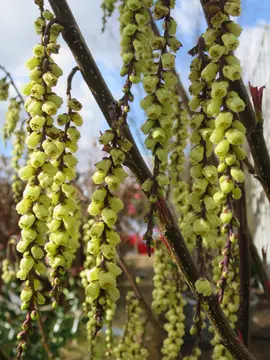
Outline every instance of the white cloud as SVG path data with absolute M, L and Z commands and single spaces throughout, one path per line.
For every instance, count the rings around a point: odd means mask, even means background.
M 178 24 L 180 32 L 192 36 L 200 34 L 200 29 L 203 23 L 204 23 L 204 19 L 202 10 L 201 5 L 199 0 L 181 0 L 178 7 L 177 4 L 174 12 L 173 10 L 173 15 Z
M 259 58 L 260 50 L 265 51 L 262 47 L 262 43 L 264 34 L 265 33 L 265 29 L 263 25 L 259 25 L 254 27 L 244 27 L 241 35 L 239 39 L 240 41 L 240 45 L 236 52 L 236 56 L 240 59 L 243 69 L 243 76 L 245 81 L 250 81 L 254 80 L 258 66 L 257 65 Z

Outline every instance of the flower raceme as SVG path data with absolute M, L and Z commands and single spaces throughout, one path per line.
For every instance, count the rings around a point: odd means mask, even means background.
M 141 319 L 142 309 L 141 310 L 139 299 L 137 299 L 133 291 L 127 292 L 126 301 L 127 301 L 126 310 L 127 317 L 125 323 L 124 334 L 118 345 L 114 350 L 113 353 L 115 356 L 116 360 L 135 359 L 133 360 L 147 359 L 149 355 L 148 351 L 145 346 L 144 342 L 145 342 L 144 336 L 145 332 L 146 321 Z
M 175 3 L 164 1 L 157 1 L 152 10 L 154 19 L 163 20 L 164 36 L 152 36 L 151 41 L 151 45 L 154 56 L 158 56 L 159 60 L 153 64 L 152 69 L 146 74 L 145 72 L 142 82 L 147 96 L 141 100 L 141 108 L 145 111 L 147 118 L 146 122 L 141 127 L 142 132 L 147 136 L 145 140 L 145 145 L 152 153 L 154 160 L 153 176 L 143 184 L 143 188 L 149 197 L 150 203 L 150 210 L 146 217 L 148 224 L 147 230 L 144 236 L 150 253 L 150 248 L 154 223 L 154 209 L 159 197 L 163 197 L 165 193 L 165 188 L 170 182 L 168 177 L 165 173 L 168 161 L 169 144 L 172 134 L 173 120 L 178 109 L 175 105 L 175 91 L 174 87 L 177 82 L 177 78 L 172 71 L 175 64 L 175 52 L 181 47 L 181 43 L 175 38 L 176 30 L 176 23 L 170 13 Z
M 123 168 L 123 162 L 125 158 L 125 153 L 120 147 L 116 145 L 117 135 L 110 130 L 108 130 L 100 136 L 100 143 L 106 146 L 109 156 L 104 158 L 96 164 L 96 171 L 92 178 L 95 184 L 99 185 L 99 188 L 92 193 L 92 201 L 88 208 L 88 212 L 97 219 L 90 230 L 91 237 L 87 247 L 87 252 L 96 257 L 96 265 L 87 273 L 88 284 L 86 288 L 86 296 L 91 303 L 94 313 L 96 332 L 102 327 L 103 318 L 105 313 L 116 301 L 119 297 L 119 291 L 116 284 L 116 278 L 120 275 L 122 271 L 116 264 L 116 246 L 120 241 L 120 236 L 114 229 L 117 219 L 117 213 L 123 209 L 123 203 L 114 192 L 118 190 L 121 184 L 127 176 Z
M 168 337 L 164 341 L 161 351 L 163 355 L 162 360 L 172 360 L 177 358 L 183 343 L 183 339 L 185 332 L 185 322 L 184 307 L 186 303 L 182 296 L 182 292 L 186 289 L 179 276 L 176 266 L 171 262 L 169 251 L 161 240 L 156 243 L 154 259 L 154 275 L 153 279 L 154 285 L 152 307 L 156 314 L 165 314 L 166 322 L 164 326 L 165 331 L 168 333 Z
M 56 44 L 57 38 L 63 27 L 55 23 L 50 27 L 48 36 L 44 37 L 47 22 L 43 14 L 44 10 L 41 4 L 40 9 L 40 16 L 35 23 L 36 32 L 41 36 L 41 42 L 33 47 L 33 57 L 25 64 L 30 71 L 30 83 L 24 87 L 24 93 L 27 97 L 24 106 L 29 115 L 29 119 L 27 123 L 27 135 L 25 142 L 29 150 L 29 158 L 26 166 L 19 171 L 19 176 L 23 181 L 27 181 L 22 200 L 17 204 L 16 209 L 21 216 L 19 223 L 21 230 L 21 238 L 16 249 L 23 255 L 17 277 L 26 282 L 21 294 L 22 310 L 28 310 L 26 322 L 31 322 L 31 315 L 35 310 L 37 306 L 45 304 L 45 299 L 41 291 L 41 283 L 38 277 L 45 276 L 47 271 L 44 261 L 44 255 L 45 235 L 48 230 L 47 223 L 51 199 L 46 193 L 46 189 L 53 180 L 56 170 L 50 162 L 52 154 L 47 151 L 46 144 L 51 141 L 52 137 L 58 130 L 54 127 L 52 115 L 56 114 L 63 101 L 52 91 L 52 87 L 56 85 L 58 77 L 62 75 L 62 71 L 55 63 L 51 57 L 49 48 L 52 43 Z M 23 351 L 23 345 L 27 339 L 29 325 L 27 331 L 19 334 L 20 342 L 17 350 L 19 359 Z M 47 80 L 47 74 L 51 74 L 56 78 L 55 82 L 48 85 Z M 41 28 L 36 27 L 36 23 L 42 23 Z M 46 10 L 46 14 L 51 13 Z
M 41 44 L 36 45 L 33 50 L 34 57 L 26 63 L 31 72 L 30 75 L 31 81 L 25 88 L 24 94 L 29 96 L 25 103 L 25 108 L 29 113 L 30 117 L 28 125 L 28 135 L 25 141 L 31 151 L 27 165 L 19 171 L 19 175 L 23 181 L 28 181 L 23 194 L 23 198 L 18 204 L 16 208 L 18 213 L 22 216 L 18 224 L 22 230 L 22 237 L 17 246 L 18 251 L 24 254 L 20 264 L 20 269 L 17 275 L 21 280 L 27 280 L 30 276 L 35 279 L 36 274 L 40 276 L 45 275 L 46 268 L 42 261 L 44 254 L 43 248 L 45 243 L 44 235 L 47 231 L 46 221 L 48 217 L 51 200 L 45 193 L 45 189 L 48 185 L 45 179 L 52 178 L 55 168 L 48 162 L 49 158 L 45 151 L 43 144 L 47 141 L 46 136 L 53 126 L 52 119 L 46 111 L 46 103 L 48 106 L 48 98 L 49 94 L 53 94 L 46 84 L 43 84 L 43 76 L 46 72 L 42 63 L 46 61 L 48 72 L 55 63 L 49 56 L 47 52 L 47 45 L 43 41 L 43 32 Z M 31 296 L 27 296 L 28 301 L 23 300 L 22 308 L 28 308 L 35 301 L 42 305 L 45 301 L 41 293 L 37 292 L 39 280 L 34 280 L 36 285 L 31 282 L 28 286 L 32 289 Z M 41 118 L 41 123 L 37 128 L 31 127 L 33 118 L 38 116 Z M 57 36 L 61 32 L 61 27 L 57 25 Z M 56 104 L 51 101 L 54 107 L 59 108 L 60 101 Z M 31 76 L 32 71 L 35 71 L 35 77 Z M 42 90 L 37 91 L 37 88 L 42 88 Z M 52 32 L 56 27 L 51 29 Z
M 190 172 L 197 177 L 200 173 L 205 175 L 208 182 L 212 176 L 213 190 L 204 199 L 204 207 L 196 206 L 200 214 L 211 211 L 212 215 L 202 218 L 194 219 L 194 231 L 200 236 L 206 236 L 213 225 L 220 227 L 220 231 L 216 234 L 216 248 L 224 247 L 224 235 L 226 239 L 223 253 L 224 259 L 221 263 L 221 277 L 217 284 L 219 291 L 218 297 L 220 302 L 228 299 L 224 296 L 228 278 L 232 272 L 231 267 L 235 260 L 235 230 L 239 224 L 232 211 L 232 201 L 241 198 L 241 185 L 244 180 L 244 174 L 241 168 L 241 162 L 246 156 L 243 146 L 245 138 L 245 128 L 238 118 L 238 114 L 245 109 L 245 103 L 234 89 L 234 81 L 239 80 L 241 76 L 241 66 L 239 60 L 232 54 L 239 44 L 238 38 L 242 30 L 240 26 L 229 19 L 229 15 L 237 16 L 241 13 L 240 1 L 227 1 L 222 9 L 210 17 L 211 27 L 203 34 L 198 44 L 199 56 L 192 62 L 190 78 L 192 83 L 190 90 L 194 97 L 190 103 L 191 110 L 197 111 L 195 117 L 191 122 L 195 129 L 190 139 L 196 145 L 191 152 L 191 161 L 195 165 Z M 214 152 L 218 156 L 219 164 L 217 168 L 209 165 L 204 157 L 204 148 L 207 152 L 206 142 L 210 143 L 207 147 L 215 146 Z M 197 179 L 194 184 L 195 194 L 190 194 L 190 201 L 196 204 L 199 194 L 205 191 L 207 182 L 203 179 Z M 205 296 L 211 295 L 210 285 L 203 275 L 195 284 L 197 291 Z M 215 349 L 214 358 L 225 356 L 231 358 L 229 353 L 224 353 L 219 344 Z M 200 114 L 205 116 L 210 131 L 200 129 L 205 122 Z M 203 85 L 208 91 L 201 90 Z M 238 318 L 234 314 L 233 321 Z M 209 176 L 213 170 L 213 175 Z
M 78 147 L 77 143 L 80 138 L 80 134 L 76 127 L 82 125 L 83 121 L 78 111 L 82 109 L 81 103 L 69 94 L 68 101 L 68 112 L 58 116 L 57 120 L 58 126 L 65 126 L 63 131 L 59 132 L 57 138 L 53 141 L 47 140 L 46 144 L 43 143 L 44 152 L 51 157 L 51 164 L 56 169 L 51 183 L 47 192 L 52 201 L 51 212 L 52 213 L 51 220 L 48 224 L 49 232 L 49 241 L 45 247 L 49 259 L 49 263 L 53 270 L 51 275 L 53 287 L 52 293 L 57 301 L 59 291 L 60 279 L 70 267 L 76 251 L 79 245 L 79 235 L 80 221 L 78 217 L 80 210 L 77 197 L 77 191 L 72 182 L 75 178 L 77 160 L 75 154 Z

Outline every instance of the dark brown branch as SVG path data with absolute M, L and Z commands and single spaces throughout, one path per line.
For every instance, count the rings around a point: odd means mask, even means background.
M 85 81 L 95 98 L 109 125 L 112 125 L 110 113 L 111 106 L 115 106 L 115 102 L 90 52 L 80 31 L 66 0 L 49 0 L 51 6 L 59 23 L 64 26 L 63 37 L 73 54 L 76 60 Z M 176 264 L 193 292 L 198 297 L 195 287 L 195 283 L 199 277 L 198 269 L 193 260 L 189 252 L 179 228 L 177 222 L 167 204 L 164 201 L 157 204 L 157 208 L 160 225 L 163 230 L 169 247 L 175 259 Z M 207 312 L 208 316 L 220 337 L 222 342 L 237 360 L 254 360 L 253 356 L 241 342 L 240 342 L 231 328 L 221 309 L 215 296 L 214 295 L 203 298 L 210 308 Z M 127 125 L 123 126 L 123 134 L 133 145 L 127 156 L 126 164 L 135 175 L 141 184 L 152 175 L 151 174 L 144 161 L 139 151 Z
M 256 122 L 255 114 L 247 91 L 242 79 L 234 82 L 234 89 L 245 103 L 246 107 L 244 111 L 240 113 L 240 118 L 242 122 L 245 126 L 247 130 L 246 136 L 253 159 L 254 163 L 254 168 L 256 177 L 260 182 L 264 190 L 269 202 L 270 202 L 270 158 L 263 132 L 263 122 Z M 209 27 L 212 27 L 210 20 L 209 12 L 211 7 L 211 0 L 200 0 L 207 22 Z
M 143 296 L 130 270 L 120 252 L 119 250 L 118 252 L 118 260 L 119 264 L 129 281 L 136 296 L 140 302 L 142 307 L 144 308 L 146 314 L 148 319 L 152 325 L 157 331 L 162 332 L 163 332 L 163 330 L 160 326 L 151 309 L 148 305 Z
M 247 218 L 246 205 L 246 193 L 244 185 L 242 188 L 242 198 L 235 203 L 235 208 L 236 214 L 240 222 L 240 227 L 238 233 L 238 238 L 240 261 L 240 301 L 239 318 L 238 316 L 239 329 L 242 335 L 245 344 L 247 347 L 249 343 L 250 329 L 250 249 Z
M 66 93 L 69 98 L 71 98 L 72 81 L 77 71 L 79 71 L 79 67 L 77 66 L 75 66 L 71 71 L 69 75 L 68 74 L 67 83 L 67 88 Z

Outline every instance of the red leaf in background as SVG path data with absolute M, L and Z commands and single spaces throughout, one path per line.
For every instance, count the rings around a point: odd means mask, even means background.
M 148 249 L 145 243 L 142 239 L 142 237 L 138 242 L 137 247 L 139 254 L 148 254 Z M 150 250 L 151 254 L 152 253 L 154 252 L 154 248 L 151 247 Z
M 262 120 L 262 107 L 263 91 L 265 88 L 265 86 L 260 87 L 260 88 L 252 86 L 249 81 L 249 88 L 251 93 L 252 99 L 254 106 L 255 111 L 258 118 L 257 120 Z
M 137 236 L 136 234 L 133 234 L 129 235 L 122 235 L 121 238 L 122 241 L 128 243 L 133 246 L 135 246 L 136 245 L 138 240 L 137 241 Z
M 147 254 L 147 247 L 145 243 L 142 238 L 143 237 L 140 237 L 135 234 L 131 234 L 131 235 L 122 236 L 122 241 L 129 243 L 132 246 L 137 248 L 139 254 Z M 151 248 L 151 253 L 155 252 L 153 251 L 155 250 Z
M 266 284 L 269 289 L 270 289 L 270 280 L 268 280 Z

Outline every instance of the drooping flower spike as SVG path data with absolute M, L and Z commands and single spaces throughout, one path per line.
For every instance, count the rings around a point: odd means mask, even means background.
M 29 158 L 26 166 L 19 170 L 19 176 L 23 181 L 27 181 L 22 200 L 17 204 L 16 209 L 21 216 L 19 223 L 21 230 L 21 239 L 17 245 L 17 249 L 23 256 L 17 276 L 20 280 L 25 281 L 23 289 L 21 293 L 22 309 L 27 311 L 26 319 L 23 325 L 23 329 L 18 336 L 20 341 L 17 351 L 19 360 L 27 343 L 32 321 L 37 319 L 36 313 L 39 305 L 43 305 L 46 301 L 41 288 L 40 276 L 45 276 L 47 271 L 44 261 L 44 247 L 46 239 L 45 234 L 48 229 L 46 223 L 48 218 L 51 201 L 45 191 L 55 172 L 55 168 L 49 162 L 56 154 L 48 151 L 47 144 L 55 132 L 52 115 L 54 115 L 62 104 L 62 99 L 52 92 L 52 87 L 56 85 L 58 77 L 62 75 L 62 71 L 54 62 L 50 55 L 49 47 L 51 43 L 55 43 L 58 36 L 62 30 L 62 26 L 56 24 L 50 27 L 47 38 L 44 37 L 47 27 L 47 15 L 54 16 L 48 11 L 44 11 L 43 2 L 39 6 L 40 16 L 35 23 L 36 32 L 41 36 L 41 42 L 33 48 L 33 57 L 25 64 L 30 71 L 30 83 L 24 87 L 24 94 L 28 96 L 24 106 L 29 115 L 27 123 L 27 136 L 25 142 L 30 152 Z M 49 82 L 47 78 L 53 78 L 54 82 Z M 41 27 L 37 27 L 37 23 L 41 23 Z
M 164 315 L 166 320 L 164 328 L 168 335 L 164 341 L 161 350 L 163 355 L 162 360 L 172 360 L 176 359 L 184 342 L 183 339 L 185 332 L 185 318 L 184 309 L 186 302 L 181 293 L 186 290 L 186 287 L 179 275 L 177 268 L 171 260 L 169 251 L 161 240 L 156 242 L 154 257 L 154 274 L 153 281 L 154 285 L 152 307 L 154 311 L 157 315 Z
M 150 202 L 150 209 L 145 219 L 148 224 L 144 237 L 149 250 L 147 251 L 150 257 L 150 247 L 152 243 L 155 211 L 157 204 L 165 195 L 165 189 L 170 183 L 169 179 L 165 172 L 167 167 L 168 160 L 169 144 L 172 134 L 173 121 L 175 117 L 175 113 L 179 109 L 174 107 L 175 93 L 175 85 L 177 82 L 177 78 L 172 71 L 175 64 L 175 52 L 181 47 L 181 43 L 175 38 L 176 30 L 176 23 L 171 14 L 171 10 L 174 6 L 174 2 L 170 2 L 163 0 L 155 3 L 152 10 L 154 19 L 163 20 L 164 36 L 154 36 L 151 40 L 151 45 L 154 52 L 157 52 L 159 59 L 154 65 L 153 69 L 148 75 L 144 76 L 143 81 L 144 90 L 148 95 L 141 100 L 141 107 L 145 112 L 148 119 L 141 128 L 142 132 L 147 136 L 145 143 L 146 148 L 151 151 L 154 159 L 153 174 L 151 179 L 147 179 L 142 186 L 148 197 Z
M 139 299 L 137 299 L 133 291 L 129 291 L 126 296 L 126 319 L 125 323 L 124 334 L 118 345 L 113 352 L 117 360 L 134 359 L 134 360 L 147 359 L 149 355 L 149 353 L 145 346 L 145 338 L 146 324 L 147 320 L 141 319 L 142 309 L 141 310 Z
M 123 208 L 123 203 L 115 193 L 128 175 L 123 168 L 123 163 L 125 159 L 125 151 L 119 145 L 116 132 L 107 129 L 100 137 L 99 140 L 108 154 L 109 155 L 95 164 L 96 170 L 92 178 L 93 182 L 100 187 L 92 193 L 92 201 L 88 208 L 88 213 L 96 219 L 95 224 L 90 228 L 91 238 L 88 244 L 87 251 L 96 257 L 96 265 L 87 273 L 88 284 L 86 288 L 86 296 L 87 302 L 90 302 L 94 313 L 94 324 L 95 328 L 93 336 L 94 338 L 103 325 L 103 320 L 108 309 L 113 310 L 115 304 L 120 295 L 119 291 L 117 287 L 116 278 L 120 275 L 122 271 L 116 264 L 116 247 L 120 240 L 120 236 L 114 228 L 117 220 L 118 214 Z
M 71 86 L 73 78 L 78 70 L 77 66 L 71 72 L 68 78 L 67 85 L 67 103 L 68 109 L 67 113 L 60 114 L 57 119 L 58 126 L 64 126 L 64 130 L 58 133 L 53 141 L 47 140 L 46 147 L 46 151 L 51 154 L 56 154 L 51 158 L 51 163 L 55 169 L 53 180 L 47 192 L 51 200 L 51 220 L 48 224 L 49 232 L 49 241 L 45 247 L 48 257 L 49 263 L 53 270 L 51 274 L 53 288 L 51 292 L 55 299 L 53 306 L 56 306 L 59 298 L 61 286 L 61 280 L 70 267 L 75 255 L 76 251 L 79 246 L 80 226 L 80 221 L 76 215 L 79 210 L 78 206 L 77 191 L 75 187 L 72 183 L 76 176 L 76 168 L 77 160 L 75 156 L 78 147 L 77 143 L 80 138 L 80 133 L 77 128 L 82 125 L 83 121 L 79 112 L 82 108 L 81 102 L 71 96 Z

